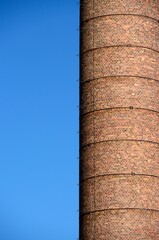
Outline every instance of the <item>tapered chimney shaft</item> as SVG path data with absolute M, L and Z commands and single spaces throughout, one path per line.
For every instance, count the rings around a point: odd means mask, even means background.
M 159 0 L 81 0 L 81 46 L 80 117 L 80 240 L 159 240 Z

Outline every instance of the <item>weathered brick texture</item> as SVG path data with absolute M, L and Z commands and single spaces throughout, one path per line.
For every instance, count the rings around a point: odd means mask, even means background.
M 81 0 L 81 46 L 80 119 L 80 240 L 159 240 L 159 235 L 159 0 Z
M 157 211 L 149 211 L 142 209 L 143 210 L 137 209 L 123 209 L 121 210 L 109 210 L 96 212 L 84 215 L 81 218 L 81 239 L 98 240 L 98 239 L 103 240 L 109 239 L 118 240 L 146 240 L 159 239 L 159 233 L 158 229 L 159 215 Z M 94 231 L 95 228 L 95 233 Z
M 83 60 L 81 63 L 81 77 L 83 81 L 86 81 L 98 78 L 109 76 L 133 76 L 149 78 L 154 79 L 159 81 L 159 53 L 152 50 L 139 47 L 115 46 L 115 47 L 95 49 L 94 51 L 90 51 L 83 54 Z
M 87 179 L 92 177 L 97 176 L 116 174 L 129 174 L 135 173 L 141 175 L 146 175 L 159 176 L 159 144 L 151 142 L 137 141 L 120 140 L 118 141 L 113 141 L 99 142 L 95 144 L 89 145 L 82 149 L 81 156 L 81 180 Z
M 150 18 L 146 19 L 142 17 L 138 16 L 131 16 L 123 15 L 122 17 L 117 15 L 107 16 L 101 18 L 93 19 L 87 22 L 84 22 L 81 27 L 81 38 L 82 36 L 81 43 L 82 47 L 81 51 L 84 52 L 97 48 L 120 45 L 128 45 L 149 48 L 154 50 L 159 51 L 159 26 L 158 22 Z M 121 35 L 117 34 L 120 30 Z M 115 30 L 118 29 L 118 32 Z
M 81 3 L 81 18 L 82 22 L 90 19 L 96 17 L 100 17 L 104 15 L 121 14 L 140 15 L 144 17 L 151 18 L 158 20 L 159 20 L 159 9 L 158 0 L 82 0 Z
M 114 108 L 118 108 L 134 106 L 136 108 L 140 108 L 147 109 L 155 111 L 159 111 L 159 98 L 158 100 L 159 92 L 159 81 L 151 80 L 143 78 L 135 77 L 109 77 L 105 78 L 100 78 L 96 80 L 91 81 L 81 85 L 81 113 L 82 117 L 85 113 L 93 112 L 92 111 L 96 110 Z

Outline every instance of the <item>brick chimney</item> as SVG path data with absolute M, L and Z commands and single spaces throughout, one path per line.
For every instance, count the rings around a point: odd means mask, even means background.
M 81 50 L 80 65 L 80 159 L 80 240 L 159 240 L 159 0 L 81 0 L 81 23 L 80 46 Z

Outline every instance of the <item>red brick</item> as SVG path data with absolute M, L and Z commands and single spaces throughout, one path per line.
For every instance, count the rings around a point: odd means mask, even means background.
M 159 113 L 159 0 L 82 0 L 81 4 L 80 73 L 80 184 L 80 240 L 159 240 L 159 235 Z

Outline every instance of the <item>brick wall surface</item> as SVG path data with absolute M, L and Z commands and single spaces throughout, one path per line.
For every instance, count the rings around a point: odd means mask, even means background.
M 81 77 L 80 86 L 80 234 L 79 239 L 84 240 L 159 240 L 159 234 L 159 121 L 159 0 L 81 0 L 81 38 L 80 73 Z

